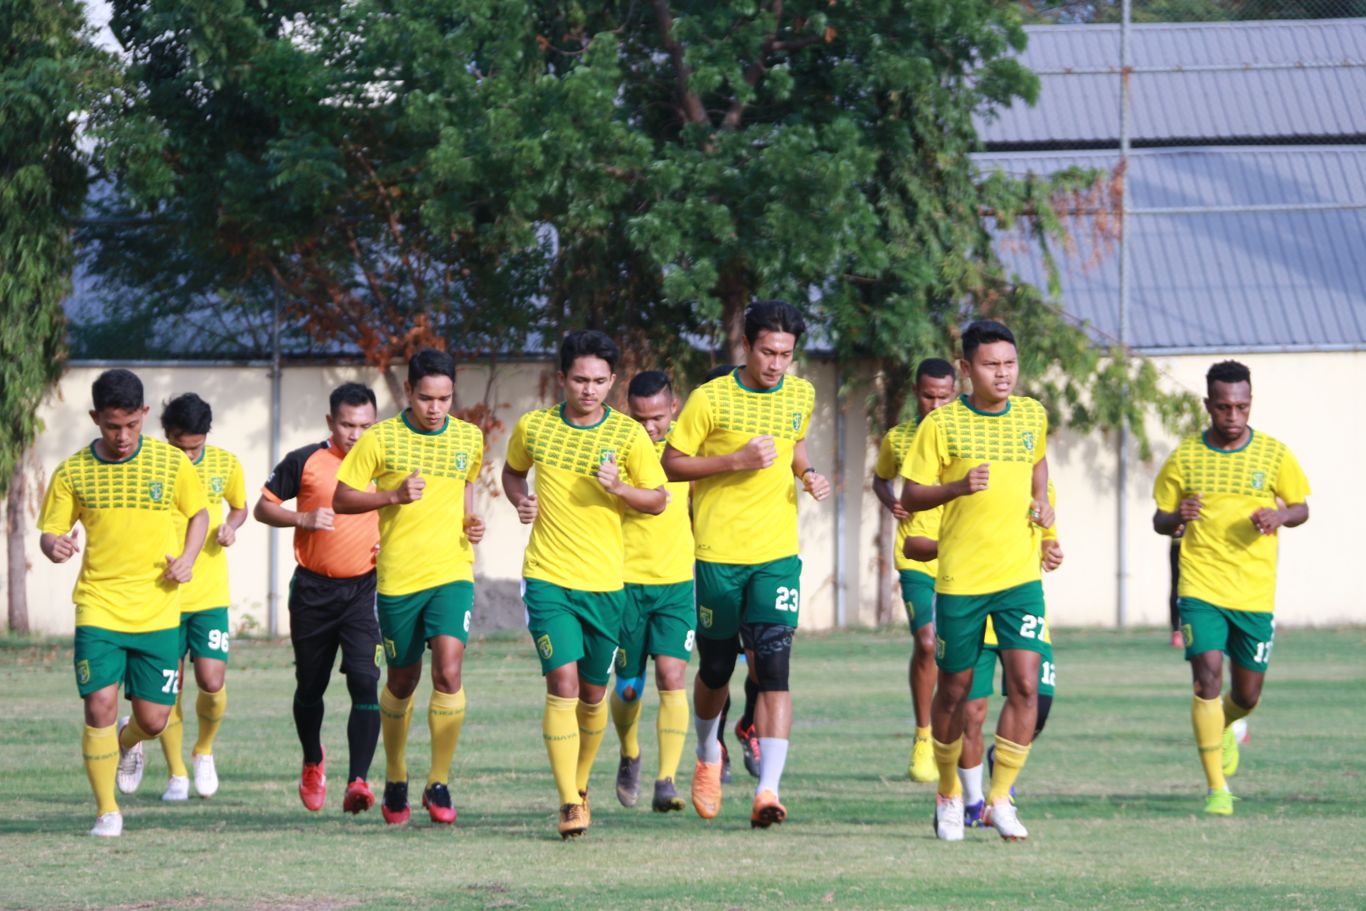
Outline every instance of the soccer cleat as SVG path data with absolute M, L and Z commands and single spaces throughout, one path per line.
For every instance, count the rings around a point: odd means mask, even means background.
M 586 788 L 578 792 L 581 799 L 584 818 L 586 827 L 591 824 L 591 809 L 588 791 Z
M 754 799 L 751 815 L 751 828 L 767 828 L 775 824 L 780 824 L 785 820 L 787 812 L 784 806 L 779 802 L 778 797 L 773 791 L 765 789 L 757 793 Z
M 143 777 L 145 761 L 142 742 L 125 751 L 120 744 L 120 756 L 116 776 L 117 787 L 120 792 L 126 794 L 132 794 L 136 792 Z M 127 726 L 130 720 L 130 716 L 124 716 L 119 723 L 120 741 L 122 732 Z
M 1222 770 L 1225 778 L 1234 776 L 1238 769 L 1240 760 L 1240 751 L 1237 737 L 1231 726 L 1224 729 L 1222 743 Z
M 964 837 L 964 803 L 961 795 L 945 797 L 936 793 L 936 801 L 934 819 L 934 826 L 936 835 L 940 840 L 951 841 L 962 841 Z
M 408 802 L 408 781 L 390 782 L 386 781 L 381 810 L 385 822 L 391 825 L 405 824 L 410 818 L 410 810 Z
M 567 839 L 579 837 L 589 828 L 590 821 L 585 806 L 581 804 L 563 804 L 559 810 L 558 831 L 562 839 Z
M 756 726 L 752 723 L 747 727 L 742 726 L 742 722 L 738 720 L 733 731 L 741 746 L 745 768 L 750 775 L 757 779 L 759 775 L 761 751 Z
M 1245 745 L 1250 742 L 1250 734 L 1246 718 L 1236 720 L 1232 723 L 1231 727 L 1234 733 L 1238 744 Z
M 325 805 L 326 797 L 325 752 L 323 758 L 316 764 L 304 762 L 298 786 L 298 793 L 303 804 L 309 811 L 320 811 Z
M 984 828 L 986 824 L 983 819 L 985 807 L 985 801 L 979 801 L 974 803 L 965 805 L 964 811 L 965 815 L 964 824 L 965 828 Z
M 349 782 L 343 800 L 343 810 L 348 813 L 357 814 L 367 811 L 375 804 L 376 798 L 368 783 L 364 779 L 356 778 Z
M 1009 841 L 1022 841 L 1028 838 L 1027 829 L 1020 823 L 1015 805 L 1008 799 L 1003 799 L 987 806 L 982 819 L 984 827 L 994 827 L 1003 839 Z
M 915 782 L 929 782 L 938 780 L 938 772 L 934 757 L 931 737 L 918 737 L 914 738 L 908 773 L 911 780 Z
M 422 804 L 428 810 L 431 820 L 435 823 L 447 825 L 451 825 L 455 823 L 457 816 L 448 787 L 445 783 L 437 782 L 427 786 L 423 793 Z
M 94 825 L 89 831 L 89 835 L 95 837 L 118 837 L 122 834 L 123 818 L 119 811 L 98 815 Z
M 672 778 L 665 778 L 656 781 L 654 785 L 654 792 L 652 802 L 652 809 L 656 812 L 666 813 L 672 811 L 682 811 L 685 806 L 684 800 L 678 795 Z
M 178 801 L 187 801 L 189 794 L 189 776 L 171 776 L 168 780 L 167 785 L 161 797 L 163 801 L 171 802 Z
M 214 758 L 211 754 L 192 754 L 192 766 L 196 793 L 202 798 L 209 798 L 217 792 L 219 784 Z
M 1217 790 L 1211 789 L 1207 794 L 1204 809 L 1204 813 L 1212 815 L 1229 816 L 1233 815 L 1233 803 L 1236 799 L 1227 788 Z
M 698 759 L 695 765 L 691 788 L 691 800 L 698 815 L 705 819 L 715 818 L 719 813 L 722 801 L 721 762 L 708 763 Z
M 639 756 L 633 758 L 621 756 L 616 778 L 616 793 L 619 801 L 623 807 L 634 807 L 638 801 L 640 789 L 640 768 L 641 760 Z
M 731 772 L 731 761 L 729 755 L 728 749 L 723 741 L 720 741 L 722 754 L 720 782 L 724 784 L 730 783 L 732 779 Z

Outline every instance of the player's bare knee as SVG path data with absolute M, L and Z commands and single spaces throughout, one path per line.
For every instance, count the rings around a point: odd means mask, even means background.
M 914 640 L 914 655 L 923 659 L 934 660 L 937 647 L 932 627 L 927 626 L 917 633 Z
M 676 660 L 667 659 L 663 660 L 656 659 L 655 672 L 657 686 L 660 691 L 669 691 L 683 689 L 686 684 L 686 663 Z
M 756 681 L 760 692 L 785 692 L 789 690 L 789 673 L 794 631 L 791 627 L 774 624 L 764 624 L 753 627 L 750 634 Z
M 548 672 L 545 676 L 547 693 L 560 698 L 578 698 L 580 694 L 580 684 L 575 665 L 564 665 Z
M 389 668 L 386 681 L 386 688 L 398 699 L 407 699 L 412 695 L 416 688 L 420 678 L 421 669 L 420 665 L 399 668 L 395 667 Z
M 196 683 L 200 691 L 208 693 L 218 692 L 224 686 L 226 666 L 224 662 L 214 659 L 200 659 L 195 661 L 194 668 Z
M 724 688 L 729 684 L 738 656 L 732 639 L 720 640 L 699 636 L 697 640 L 697 649 L 699 658 L 698 679 L 710 690 L 719 690 Z

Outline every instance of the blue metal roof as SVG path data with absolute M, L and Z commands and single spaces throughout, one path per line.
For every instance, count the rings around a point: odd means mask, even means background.
M 1147 149 L 1131 152 L 1129 170 L 1130 216 L 1131 291 L 1129 344 L 1139 350 L 1366 347 L 1366 146 L 1275 147 Z M 1062 305 L 1068 313 L 1091 324 L 1094 335 L 1103 340 L 1116 338 L 1119 318 L 1118 246 L 1113 243 L 1096 248 L 1077 230 L 1078 249 L 1063 258 Z M 1050 173 L 1072 166 L 1113 170 L 1119 153 L 1109 152 L 984 153 L 974 157 L 980 168 L 1020 175 Z M 1019 245 L 1003 237 L 1002 254 L 1021 279 L 1042 286 L 1045 278 L 1041 263 Z M 1229 211 L 1251 206 L 1306 206 L 1295 211 Z M 1213 212 L 1169 211 L 1217 207 Z M 1161 209 L 1160 214 L 1142 214 L 1142 209 Z
M 1133 142 L 1179 142 L 1187 145 L 1216 141 L 1366 136 L 1366 19 L 1200 23 L 1132 25 L 1131 130 Z M 1118 25 L 1029 26 L 1029 43 L 1020 61 L 1040 74 L 1041 92 L 1034 108 L 1020 102 L 993 117 L 978 118 L 979 136 L 990 146 L 1029 144 L 1063 147 L 1118 141 L 1120 96 Z M 1173 72 L 1150 72 L 1148 68 L 1166 68 Z

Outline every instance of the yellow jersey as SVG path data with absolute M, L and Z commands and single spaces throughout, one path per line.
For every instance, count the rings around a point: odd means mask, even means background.
M 621 498 L 608 493 L 597 480 L 598 468 L 603 461 L 616 460 L 622 482 L 638 488 L 657 489 L 667 482 L 653 442 L 638 422 L 607 406 L 600 422 L 584 428 L 566 421 L 563 403 L 523 414 L 509 438 L 506 461 L 514 470 L 525 473 L 535 468 L 534 493 L 538 501 L 538 513 L 524 557 L 522 575 L 574 590 L 594 592 L 617 591 L 623 588 L 625 555 L 623 516 L 628 510 Z M 642 521 L 663 521 L 663 516 Z
M 1310 492 L 1308 479 L 1288 447 L 1272 437 L 1251 431 L 1249 441 L 1238 450 L 1228 451 L 1211 448 L 1204 433 L 1186 437 L 1169 456 L 1156 478 L 1154 496 L 1158 510 L 1177 512 L 1181 500 L 1198 493 L 1202 500 L 1202 518 L 1186 523 L 1180 551 L 1179 596 L 1197 598 L 1227 609 L 1270 614 L 1274 609 L 1278 535 L 1262 535 L 1250 519 L 1261 508 L 1277 508 L 1277 498 L 1289 505 L 1304 503 Z
M 623 579 L 627 584 L 668 585 L 692 580 L 694 571 L 694 544 L 689 504 L 690 482 L 666 482 L 665 486 L 670 499 L 664 513 L 654 517 L 626 507 L 623 518 L 623 533 L 625 556 Z M 657 458 L 661 455 L 666 444 L 661 440 L 654 445 Z
M 977 595 L 1002 591 L 1040 578 L 1040 554 L 1029 516 L 1034 466 L 1046 456 L 1047 416 L 1042 405 L 1029 397 L 1011 396 L 1004 411 L 992 415 L 971 407 L 966 395 L 935 410 L 920 422 L 910 453 L 900 469 L 903 477 L 931 487 L 958 481 L 983 462 L 991 464 L 988 489 L 956 498 L 943 505 L 936 591 L 944 594 Z
M 738 370 L 704 384 L 693 391 L 666 442 L 684 455 L 706 457 L 731 454 L 743 448 L 754 436 L 771 435 L 777 456 L 769 468 L 722 473 L 696 480 L 694 488 L 696 559 L 706 562 L 751 565 L 797 555 L 797 485 L 791 469 L 795 444 L 806 437 L 815 401 L 814 387 L 806 380 L 788 375 L 771 390 L 752 390 L 741 383 Z
M 377 561 L 377 592 L 387 596 L 406 595 L 456 581 L 473 581 L 473 549 L 464 531 L 464 504 L 466 485 L 476 479 L 483 461 L 483 433 L 472 424 L 448 416 L 442 428 L 428 432 L 415 428 L 406 410 L 369 428 L 346 455 L 337 471 L 337 480 L 356 490 L 365 491 L 373 481 L 378 491 L 395 490 L 417 469 L 425 482 L 421 498 L 412 503 L 388 505 L 378 510 L 381 546 Z
M 210 523 L 204 545 L 194 566 L 192 581 L 180 587 L 180 613 L 193 613 L 213 608 L 229 606 L 230 598 L 226 550 L 217 542 L 217 533 L 224 519 L 223 502 L 235 509 L 244 508 L 246 499 L 244 475 L 240 462 L 233 454 L 218 447 L 205 444 L 198 460 L 192 462 L 206 498 Z M 188 519 L 175 512 L 178 539 L 183 539 Z
M 78 521 L 85 527 L 85 539 L 79 542 L 83 556 L 73 596 L 77 625 L 128 633 L 154 632 L 179 626 L 181 586 L 164 578 L 168 558 L 184 551 L 184 528 L 190 518 L 207 507 L 205 497 L 193 466 L 182 451 L 163 441 L 143 436 L 133 456 L 114 463 L 97 455 L 94 443 L 64 460 L 53 475 L 43 502 L 39 525 L 41 532 L 65 536 Z
M 917 561 L 904 556 L 904 544 L 911 531 L 913 522 L 919 519 L 921 523 L 916 535 L 937 540 L 939 526 L 942 516 L 942 507 L 937 507 L 904 519 L 898 520 L 895 541 L 895 565 L 898 570 L 917 571 L 933 577 L 937 576 L 938 560 Z M 918 422 L 913 419 L 897 424 L 887 432 L 880 445 L 875 468 L 875 476 L 885 481 L 892 481 L 900 476 L 900 468 L 909 452 Z

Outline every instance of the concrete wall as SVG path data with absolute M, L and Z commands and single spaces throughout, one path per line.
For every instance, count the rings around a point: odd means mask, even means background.
M 1294 625 L 1366 622 L 1366 610 L 1332 542 L 1356 540 L 1352 521 L 1364 499 L 1355 484 L 1357 455 L 1366 447 L 1366 431 L 1352 414 L 1330 414 L 1328 401 L 1311 393 L 1318 377 L 1352 389 L 1366 381 L 1365 353 L 1245 355 L 1254 377 L 1253 426 L 1288 442 L 1303 464 L 1314 488 L 1311 523 L 1283 533 L 1278 620 Z M 1045 580 L 1056 625 L 1113 625 L 1116 618 L 1118 545 L 1115 442 L 1099 434 L 1082 440 L 1065 432 L 1050 439 L 1051 469 L 1058 489 L 1060 533 L 1067 563 Z M 516 362 L 462 367 L 458 380 L 457 405 L 488 401 L 504 425 L 492 435 L 478 501 L 489 523 L 487 538 L 477 549 L 476 626 L 481 629 L 520 628 L 522 613 L 517 593 L 521 556 L 528 534 L 496 487 L 508 433 L 520 413 L 558 399 L 548 364 Z M 879 540 L 879 507 L 869 484 L 877 444 L 865 416 L 862 392 L 849 395 L 844 407 L 844 482 L 836 480 L 836 372 L 829 362 L 813 361 L 800 371 L 818 386 L 818 403 L 808 443 L 812 461 L 844 491 L 845 622 L 852 626 L 876 623 L 879 587 L 891 586 Z M 160 432 L 155 420 L 161 401 L 183 391 L 196 391 L 214 405 L 216 419 L 210 441 L 234 451 L 244 463 L 252 503 L 269 469 L 270 381 L 266 367 L 137 367 L 154 408 L 148 432 Z M 1135 463 L 1128 490 L 1129 624 L 1160 625 L 1166 622 L 1167 542 L 1150 531 L 1152 480 L 1175 440 L 1158 438 L 1152 463 Z M 382 417 L 396 410 L 383 379 L 369 368 L 298 366 L 284 369 L 281 453 L 324 437 L 328 391 L 343 380 L 360 379 L 377 389 Z M 803 568 L 802 628 L 827 629 L 837 624 L 837 498 L 818 504 L 803 496 L 800 504 Z M 78 366 L 70 370 L 41 410 L 45 428 L 36 449 L 44 480 L 58 461 L 94 438 L 88 412 L 89 385 L 101 368 Z M 263 630 L 268 614 L 268 530 L 249 519 L 230 557 L 235 626 Z M 70 633 L 73 619 L 70 597 L 77 565 L 52 566 L 39 554 L 36 531 L 29 536 L 29 616 L 36 631 Z M 1160 360 L 1172 383 L 1199 391 L 1208 363 L 1221 358 L 1185 356 Z M 293 566 L 289 532 L 280 532 L 279 591 L 283 592 Z M 278 630 L 288 630 L 288 612 L 279 604 Z

